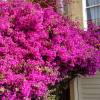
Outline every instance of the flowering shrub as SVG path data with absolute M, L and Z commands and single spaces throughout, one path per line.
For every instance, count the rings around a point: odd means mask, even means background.
M 33 2 L 34 4 L 34 2 L 38 3 L 44 8 L 50 6 L 54 7 L 55 9 L 56 5 L 56 0 L 27 0 Z
M 77 25 L 70 21 L 64 18 L 55 12 L 54 11 L 51 7 L 45 8 L 41 8 L 39 4 L 35 3 L 33 4 L 29 2 L 18 0 L 17 1 L 11 2 L 0 2 L 0 98 L 3 100 L 29 100 L 34 99 L 38 100 L 41 97 L 47 92 L 48 88 L 48 86 L 53 85 L 54 85 L 60 81 L 65 77 L 70 75 L 69 73 L 74 70 L 78 74 L 87 75 L 91 75 L 95 74 L 96 70 L 99 69 L 99 50 L 85 40 L 83 34 L 88 34 L 90 31 L 85 32 L 76 27 Z

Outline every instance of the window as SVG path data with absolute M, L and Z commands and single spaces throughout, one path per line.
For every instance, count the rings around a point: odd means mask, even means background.
M 100 0 L 83 0 L 83 3 L 86 3 L 86 4 L 83 4 L 83 6 L 85 6 L 83 7 L 85 12 L 86 12 L 85 15 L 83 14 L 84 16 L 87 16 L 85 17 L 85 20 L 87 20 L 87 21 L 91 21 L 96 24 L 95 24 L 100 26 Z M 85 8 L 84 7 L 85 7 Z

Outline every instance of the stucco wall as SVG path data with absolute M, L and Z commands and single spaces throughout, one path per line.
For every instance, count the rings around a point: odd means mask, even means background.
M 82 4 L 82 0 L 71 0 L 73 1 L 66 5 L 65 3 L 66 6 L 65 9 L 65 14 L 69 16 L 72 20 L 78 20 L 81 24 L 83 27 L 83 11 L 82 13 L 83 9 L 81 8 L 83 8 Z

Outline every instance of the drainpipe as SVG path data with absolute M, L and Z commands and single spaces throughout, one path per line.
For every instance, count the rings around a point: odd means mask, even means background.
M 63 0 L 56 0 L 57 4 L 57 9 L 58 13 L 62 14 L 63 16 L 64 12 L 64 7 Z

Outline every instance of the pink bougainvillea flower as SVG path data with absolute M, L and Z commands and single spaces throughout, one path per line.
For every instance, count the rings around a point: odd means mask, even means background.
M 0 2 L 0 92 L 0 99 L 5 100 L 30 100 L 33 98 L 37 100 L 43 96 L 44 96 L 46 92 L 47 92 L 50 85 L 54 85 L 60 81 L 67 76 L 71 77 L 70 72 L 75 71 L 76 71 L 77 76 L 78 74 L 87 75 L 94 75 L 96 72 L 100 67 L 100 55 L 99 48 L 100 44 L 100 39 L 98 35 L 100 32 L 96 32 L 92 30 L 90 30 L 84 31 L 79 28 L 77 24 L 73 22 L 68 19 L 63 17 L 53 10 L 53 8 L 49 6 L 47 8 L 41 7 L 38 3 L 34 3 L 28 2 L 24 0 L 9 0 L 5 2 L 1 1 Z M 45 1 L 46 2 L 49 0 Z

